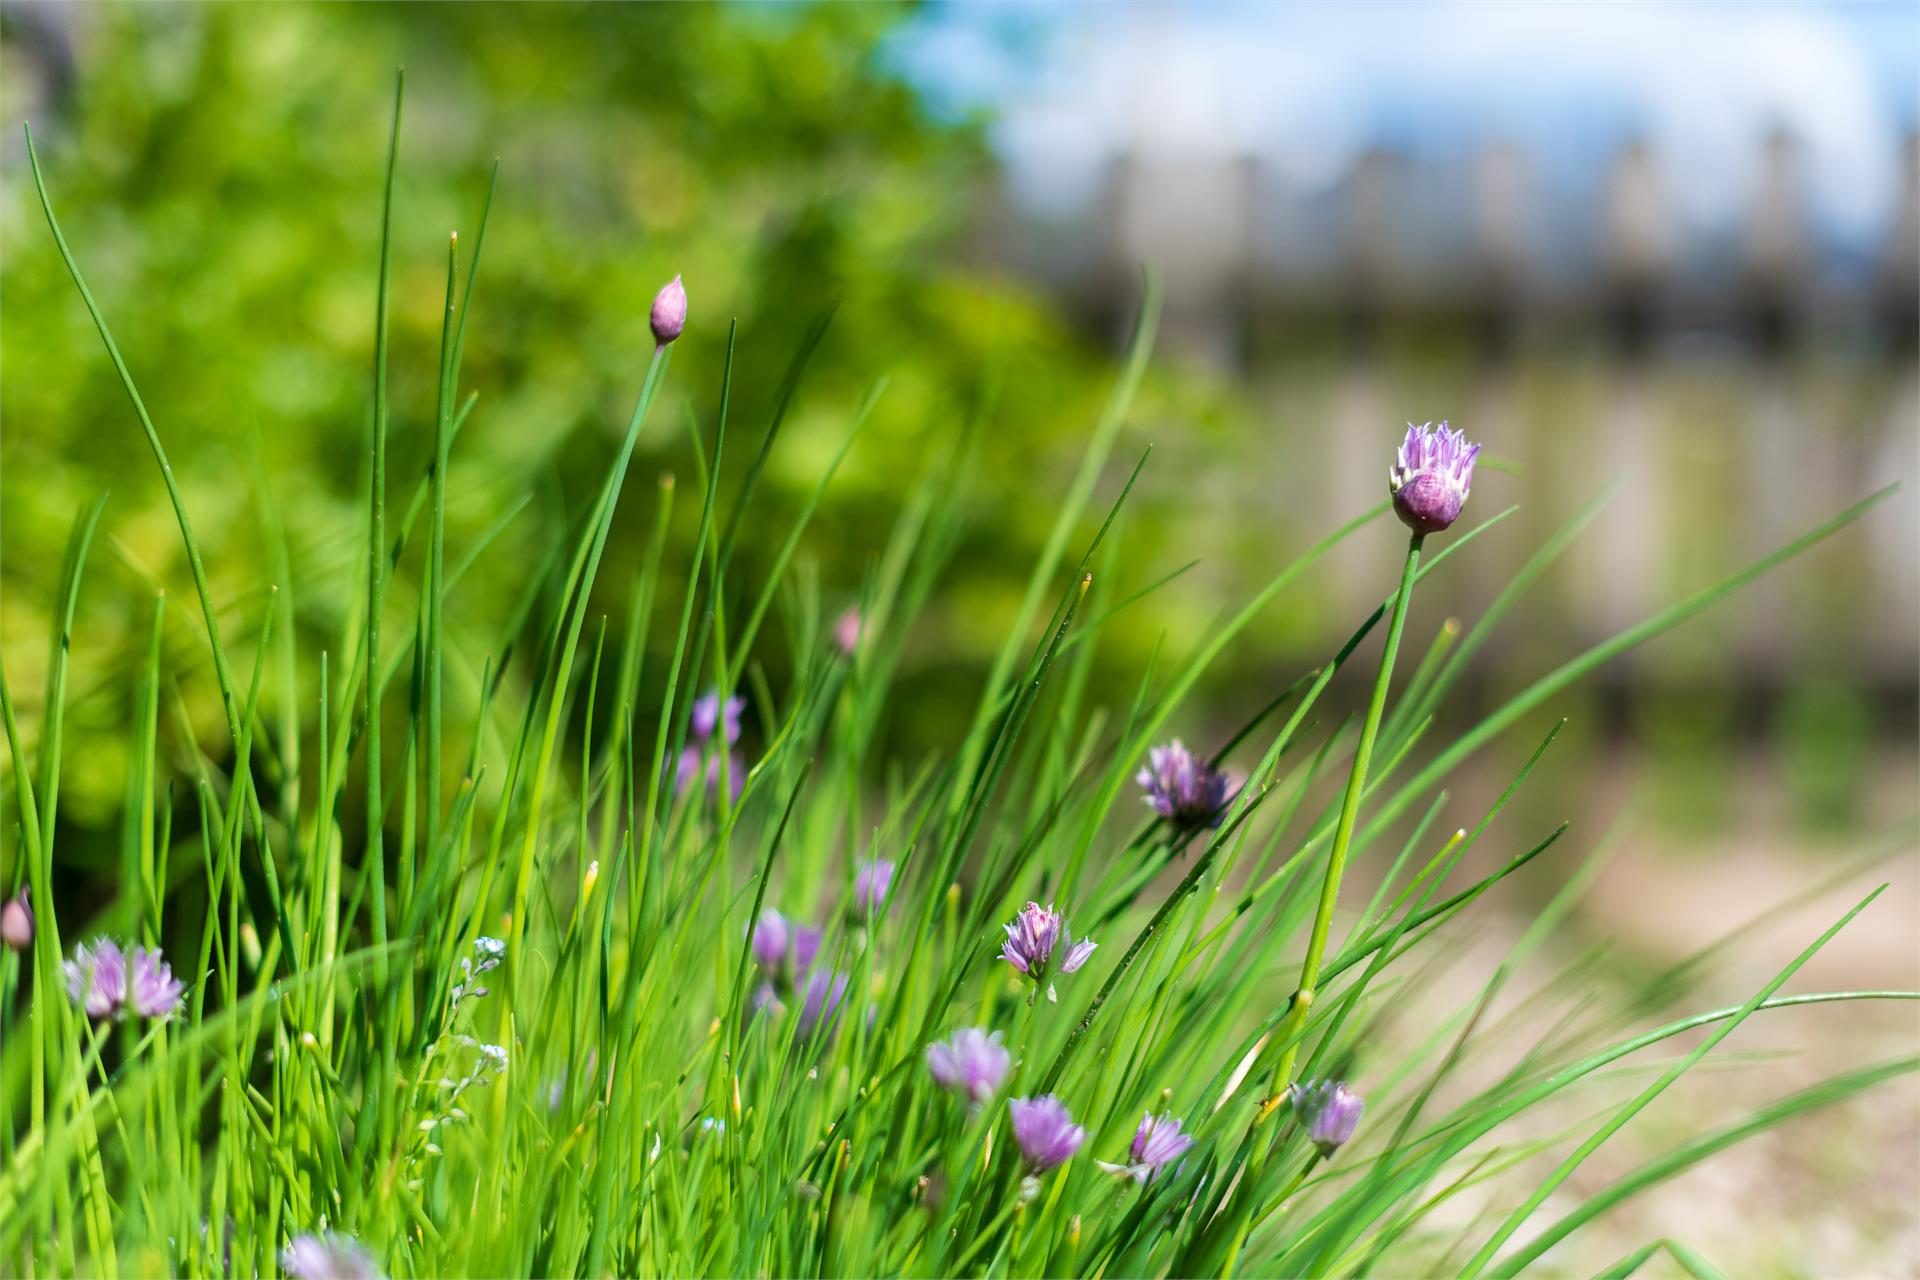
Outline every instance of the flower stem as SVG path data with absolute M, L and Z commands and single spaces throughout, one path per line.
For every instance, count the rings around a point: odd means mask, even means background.
M 1186 1271 L 1231 1276 L 1241 1249 L 1254 1226 L 1260 1185 L 1277 1142 L 1270 1143 L 1257 1136 L 1286 1100 L 1304 1026 L 1313 999 L 1330 932 L 1332 917 L 1403 630 L 1424 536 L 1417 532 L 1411 536 L 1398 590 L 1395 595 L 1381 662 L 1346 788 L 1299 985 L 1291 998 L 1289 1012 L 1273 1034 L 1273 1042 L 1285 1046 L 1272 1078 L 1269 1094 L 1257 1111 L 1242 1148 L 1247 1152 L 1238 1179 L 1239 1191 L 1234 1203 L 1218 1214 L 1198 1240 L 1191 1259 L 1183 1259 Z
M 1411 536 L 1371 698 L 1352 765 L 1330 853 L 1326 875 L 1303 966 L 1301 980 L 1279 1039 L 1291 1039 L 1275 1072 L 1272 1093 L 1261 1112 L 1264 1118 L 1287 1089 L 1298 1049 L 1297 1033 L 1312 1003 L 1327 944 L 1342 877 L 1403 631 L 1424 537 L 1416 532 Z

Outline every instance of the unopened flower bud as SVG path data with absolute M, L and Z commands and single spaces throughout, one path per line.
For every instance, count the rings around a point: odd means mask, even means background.
M 0 906 L 0 938 L 8 948 L 18 951 L 26 951 L 31 945 L 35 935 L 35 921 L 27 889 L 23 887 L 18 894 Z
M 680 276 L 676 277 L 660 290 L 653 301 L 650 313 L 650 326 L 657 343 L 662 346 L 669 344 L 679 337 L 683 331 L 687 315 L 688 301 Z
M 858 607 L 850 606 L 839 614 L 834 624 L 832 636 L 835 647 L 844 658 L 851 659 L 856 655 L 863 633 L 863 617 Z
M 1343 1082 L 1323 1081 L 1292 1085 L 1292 1102 L 1305 1127 L 1308 1137 L 1320 1150 L 1323 1156 L 1328 1156 L 1352 1138 L 1364 1109 L 1363 1099 Z

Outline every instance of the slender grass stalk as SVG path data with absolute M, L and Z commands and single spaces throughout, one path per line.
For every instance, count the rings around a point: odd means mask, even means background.
M 1298 985 L 1291 1004 L 1295 1021 L 1303 1020 L 1313 1001 L 1356 821 L 1406 619 L 1424 537 L 1418 532 L 1411 535 L 1399 586 L 1391 610 L 1382 656 L 1354 755 Z M 1285 1050 L 1274 1072 L 1273 1085 L 1261 1116 L 1269 1116 L 1289 1087 L 1297 1045 Z
M 392 212 L 404 91 L 404 70 L 395 77 L 395 93 L 382 204 L 379 260 L 376 293 L 372 381 L 373 411 L 370 451 L 368 560 L 365 646 L 367 698 L 364 725 L 366 792 L 365 864 L 371 890 L 370 916 L 376 953 L 384 957 L 388 934 L 384 850 L 384 826 L 381 685 L 381 619 L 386 595 L 385 522 L 386 459 L 388 426 L 388 284 L 391 266 Z M 388 978 L 383 966 L 377 978 L 383 988 Z
M 442 768 L 443 711 L 446 497 L 454 395 L 453 351 L 456 314 L 454 297 L 457 269 L 458 233 L 449 236 L 434 440 L 427 577 L 425 586 L 424 663 L 426 702 L 423 751 L 425 827 L 424 847 L 432 857 L 439 847 Z

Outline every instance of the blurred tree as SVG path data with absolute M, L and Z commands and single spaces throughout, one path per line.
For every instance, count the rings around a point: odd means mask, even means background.
M 57 210 L 167 442 L 240 653 L 275 572 L 253 496 L 262 475 L 287 513 L 292 591 L 310 657 L 335 638 L 358 588 L 379 194 L 395 66 L 407 68 L 393 279 L 391 500 L 404 503 L 429 448 L 446 230 L 473 231 L 493 154 L 502 166 L 462 379 L 480 404 L 455 453 L 450 514 L 455 550 L 531 489 L 537 499 L 488 554 L 496 569 L 462 585 L 467 616 L 503 615 L 539 556 L 599 478 L 651 350 L 645 311 L 660 282 L 684 274 L 693 316 L 630 483 L 650 489 L 651 470 L 685 463 L 689 414 L 711 429 L 729 316 L 742 326 L 729 463 L 751 456 L 799 336 L 837 298 L 842 304 L 762 488 L 761 519 L 783 521 L 815 478 L 874 378 L 892 379 L 873 426 L 848 462 L 813 539 L 829 599 L 850 597 L 929 435 L 961 429 L 984 369 L 1014 363 L 1020 394 L 985 443 L 987 468 L 1021 468 L 1025 493 L 1046 489 L 1036 463 L 1069 468 L 1105 383 L 1105 365 L 1034 299 L 967 261 L 971 193 L 991 188 L 977 128 L 934 124 L 875 56 L 894 6 L 462 5 L 212 5 L 5 11 L 10 117 L 31 113 Z M 52 247 L 14 136 L 0 205 L 8 376 L 3 380 L 6 661 L 31 715 L 44 661 L 48 606 L 72 512 L 103 488 L 114 492 L 83 606 L 71 733 L 101 743 L 69 785 L 65 814 L 83 822 L 118 800 L 120 769 L 104 735 L 125 718 L 150 615 L 138 582 L 163 582 L 176 602 L 190 598 L 180 539 L 138 427 Z M 973 560 L 1002 564 L 987 595 L 1010 598 L 1051 512 L 1013 504 Z M 627 503 L 601 584 L 611 598 L 629 576 L 649 504 Z M 198 621 L 178 611 L 168 633 L 169 671 L 205 667 Z M 185 683 L 206 744 L 224 738 L 205 671 Z M 955 624 L 989 637 L 992 609 Z

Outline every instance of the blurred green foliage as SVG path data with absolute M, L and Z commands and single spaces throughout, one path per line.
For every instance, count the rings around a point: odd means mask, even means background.
M 466 615 L 504 616 L 605 465 L 651 349 L 645 312 L 658 285 L 683 273 L 693 318 L 629 482 L 645 495 L 657 470 L 689 472 L 688 425 L 711 434 L 730 317 L 740 326 L 727 464 L 737 471 L 759 446 L 782 375 L 805 330 L 838 301 L 838 312 L 765 475 L 760 520 L 783 523 L 823 469 L 876 378 L 889 384 L 808 542 L 829 608 L 854 597 L 907 483 L 990 403 L 994 429 L 974 432 L 984 475 L 1020 475 L 1010 494 L 1045 492 L 1049 467 L 1065 480 L 1108 382 L 1110 366 L 1022 287 L 972 266 L 962 237 L 989 169 L 977 129 L 936 125 L 874 58 L 892 6 L 80 6 L 61 12 L 78 74 L 47 101 L 29 101 L 46 61 L 41 31 L 8 23 L 9 117 L 31 114 L 57 210 L 167 442 L 233 635 L 250 634 L 274 571 L 252 494 L 265 482 L 287 511 L 292 593 L 309 656 L 335 640 L 360 581 L 378 204 L 395 67 L 406 67 L 393 303 L 391 501 L 402 508 L 428 452 L 446 231 L 473 233 L 493 156 L 501 163 L 463 379 L 479 404 L 456 450 L 449 515 L 455 555 L 524 494 L 534 497 L 463 586 Z M 97 558 L 76 635 L 81 681 L 132 668 L 151 616 L 142 582 L 188 598 L 183 552 L 151 456 L 48 236 L 14 139 L 3 208 L 8 375 L 5 380 L 6 661 L 32 716 L 61 549 L 74 510 L 107 489 L 109 559 Z M 1052 513 L 1011 502 L 972 535 L 948 620 L 922 639 L 929 665 L 989 644 Z M 67 812 L 83 819 L 116 801 L 121 770 L 111 735 L 132 698 L 129 687 L 75 687 L 76 767 Z M 602 584 L 614 616 L 652 513 L 642 499 L 624 505 Z M 170 670 L 205 668 L 198 621 L 181 611 L 167 633 Z M 212 742 L 219 716 L 203 669 L 188 702 Z M 746 538 L 744 563 L 773 553 Z

